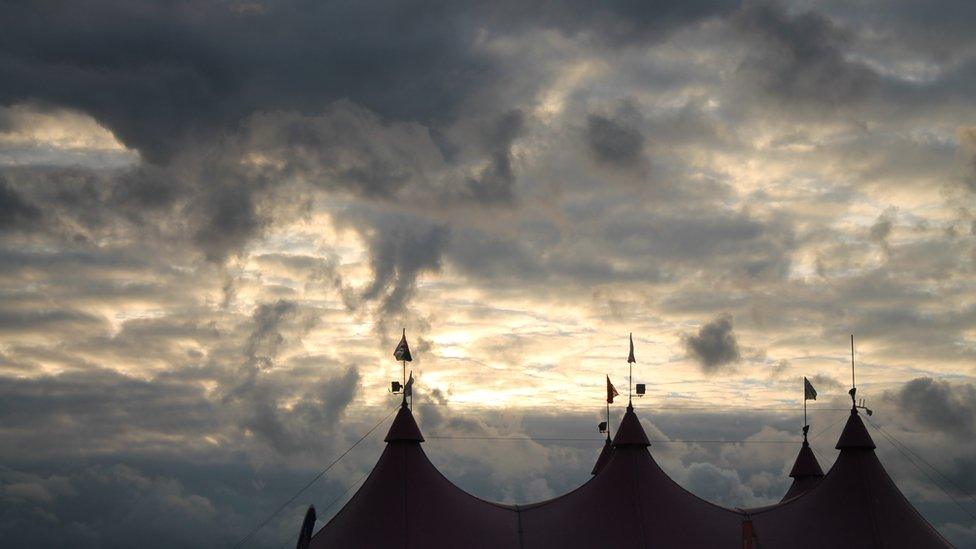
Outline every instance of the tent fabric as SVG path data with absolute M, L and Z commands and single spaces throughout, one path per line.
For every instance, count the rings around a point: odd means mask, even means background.
M 869 547 L 914 548 L 949 547 L 948 543 L 908 502 L 889 477 L 874 452 L 874 443 L 854 409 L 837 445 L 841 455 L 825 477 L 808 444 L 803 445 L 791 472 L 797 493 L 787 495 L 781 503 L 755 509 L 730 509 L 704 501 L 675 483 L 651 457 L 649 440 L 632 407 L 628 406 L 612 444 L 605 444 L 591 478 L 575 490 L 547 501 L 523 505 L 503 505 L 478 499 L 449 482 L 431 463 L 421 447 L 423 437 L 408 407 L 402 406 L 390 428 L 385 449 L 364 484 L 336 516 L 311 538 L 310 548 L 362 547 L 447 548 L 581 548 L 614 546 L 648 548 L 740 548 L 744 546 L 774 548 Z
M 860 547 L 921 548 L 952 547 L 910 504 L 887 474 L 874 451 L 875 447 L 856 410 L 852 411 L 838 444 L 840 455 L 828 474 L 813 488 L 799 496 L 769 507 L 746 511 L 752 520 L 756 539 L 764 549 L 784 548 Z
M 613 444 L 608 435 L 603 446 L 596 462 L 591 472 L 592 476 L 598 474 L 605 466 L 611 457 L 613 450 Z
M 358 547 L 457 548 L 461 547 L 482 548 L 512 547 L 517 538 L 517 516 L 512 507 L 483 501 L 461 490 L 444 477 L 432 464 L 420 446 L 423 439 L 410 411 L 404 406 L 399 411 L 386 437 L 387 445 L 378 462 L 362 486 L 337 515 L 312 538 L 310 549 Z
M 617 433 L 614 437 L 613 444 L 615 448 L 626 446 L 649 447 L 650 443 L 634 411 L 632 404 L 628 404 L 626 411 L 618 427 Z
M 805 438 L 789 475 L 793 480 L 789 489 L 781 501 L 791 499 L 813 488 L 821 481 L 824 476 L 823 471 L 812 450 L 807 440 Z
M 400 407 L 388 432 L 384 440 L 386 443 L 395 442 L 424 442 L 424 439 L 418 426 L 409 409 L 404 402 Z
M 581 487 L 563 496 L 537 504 L 521 506 L 522 547 L 632 547 L 741 548 L 741 516 L 735 511 L 709 503 L 690 493 L 669 478 L 653 459 L 646 447 L 649 443 L 632 407 L 628 407 L 617 433 L 611 458 L 604 468 Z

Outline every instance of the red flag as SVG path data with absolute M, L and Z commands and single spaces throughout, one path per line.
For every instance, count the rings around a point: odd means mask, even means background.
M 618 391 L 614 387 L 609 379 L 609 376 L 607 376 L 607 403 L 613 403 L 614 397 L 619 395 Z

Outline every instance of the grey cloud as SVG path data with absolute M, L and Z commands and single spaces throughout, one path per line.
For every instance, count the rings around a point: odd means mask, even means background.
M 268 222 L 257 213 L 253 195 L 245 190 L 234 188 L 222 188 L 206 193 L 203 210 L 199 217 L 209 220 L 193 232 L 192 240 L 204 252 L 208 259 L 221 262 L 229 251 L 238 250 L 259 232 L 261 226 Z
M 6 14 L 7 21 L 21 21 L 0 45 L 7 54 L 0 70 L 4 80 L 18 85 L 6 87 L 1 100 L 8 102 L 30 98 L 74 107 L 95 115 L 125 141 L 157 160 L 172 154 L 186 136 L 210 132 L 216 127 L 230 127 L 255 109 L 312 109 L 342 97 L 352 96 L 370 108 L 392 117 L 433 120 L 449 117 L 464 94 L 494 74 L 490 62 L 475 49 L 471 36 L 458 30 L 459 12 L 452 10 L 425 11 L 407 26 L 401 15 L 420 8 L 378 9 L 348 4 L 327 6 L 301 1 L 277 3 L 257 12 L 235 13 L 229 4 L 213 4 L 169 10 L 144 2 L 131 3 L 103 2 L 89 6 L 83 19 L 68 5 L 45 11 L 26 5 L 12 7 Z M 128 106 L 141 105 L 139 116 L 133 116 Z M 71 94 L 58 87 L 70 81 Z M 357 27 L 355 35 L 342 30 Z M 179 36 L 176 46 L 170 38 Z
M 661 39 L 672 30 L 722 12 L 730 1 L 658 2 L 649 5 L 615 2 L 598 6 L 572 1 L 534 8 L 518 2 L 484 5 L 476 3 L 434 7 L 421 4 L 362 5 L 346 3 L 325 5 L 296 0 L 265 5 L 256 10 L 237 10 L 233 4 L 218 3 L 165 9 L 149 2 L 100 2 L 87 6 L 81 18 L 77 8 L 66 5 L 44 10 L 27 4 L 10 6 L 5 15 L 9 30 L 0 46 L 5 55 L 0 74 L 6 83 L 0 102 L 9 103 L 31 100 L 71 107 L 90 113 L 151 160 L 158 161 L 173 154 L 187 137 L 219 133 L 215 130 L 232 127 L 256 109 L 311 111 L 345 96 L 388 118 L 438 124 L 455 116 L 468 96 L 499 81 L 499 62 L 479 46 L 479 35 L 552 28 L 569 34 L 590 33 L 609 44 Z
M 32 505 L 13 506 L 5 510 L 3 523 L 0 527 L 7 544 L 16 547 L 56 546 L 69 538 L 76 547 L 88 548 L 129 544 L 135 537 L 146 536 L 146 547 L 189 547 L 202 542 L 219 545 L 229 543 L 225 533 L 207 532 L 208 526 L 219 520 L 219 513 L 211 499 L 189 490 L 178 480 L 171 477 L 148 475 L 129 466 L 113 464 L 75 467 L 66 475 L 47 475 L 0 469 L 0 481 L 8 488 L 12 486 L 32 486 L 55 492 L 50 499 L 37 501 Z
M 694 463 L 689 467 L 688 476 L 688 484 L 687 488 L 698 495 L 711 501 L 726 505 L 745 506 L 755 505 L 758 501 L 752 490 L 745 486 L 735 471 L 726 470 L 709 463 Z
M 846 54 L 849 47 L 850 35 L 833 21 L 818 12 L 809 11 L 795 15 L 790 15 L 782 5 L 772 2 L 747 2 L 732 17 L 733 25 L 755 46 L 737 70 L 746 82 L 753 82 L 769 95 L 785 102 L 798 102 L 830 107 L 843 107 L 863 99 L 878 86 L 880 80 L 877 74 L 862 63 L 848 60 Z
M 635 121 L 639 123 L 639 113 L 634 112 L 636 108 L 632 107 L 619 110 L 612 118 L 598 114 L 590 114 L 587 119 L 585 134 L 587 144 L 592 155 L 600 162 L 620 167 L 634 167 L 639 165 L 643 153 L 644 137 Z
M 819 3 L 818 8 L 851 22 L 885 55 L 887 61 L 898 60 L 904 57 L 921 59 L 944 66 L 957 62 L 972 52 L 973 38 L 966 22 L 976 17 L 976 11 L 972 3 L 962 0 L 937 0 L 921 5 L 911 0 L 869 0 L 857 2 L 831 1 Z
M 66 334 L 79 331 L 86 332 L 97 331 L 107 328 L 105 319 L 92 314 L 80 311 L 67 309 L 57 309 L 22 311 L 0 308 L 0 333 L 13 334 L 19 333 L 26 334 L 36 331 L 48 331 L 51 336 L 55 333 Z
M 680 268 L 688 266 L 696 270 L 707 263 L 714 272 L 732 273 L 748 279 L 769 280 L 781 279 L 788 273 L 795 241 L 792 223 L 782 219 L 760 220 L 746 214 L 733 214 L 704 207 L 696 207 L 679 213 L 675 211 L 651 215 L 638 210 L 629 215 L 619 215 L 604 224 L 602 237 L 619 251 L 627 256 L 659 261 L 668 260 L 675 271 L 680 272 Z
M 248 338 L 244 351 L 247 361 L 261 367 L 271 367 L 278 354 L 278 349 L 285 339 L 280 332 L 279 327 L 282 322 L 295 316 L 297 308 L 295 303 L 284 300 L 279 300 L 274 303 L 263 303 L 258 305 L 252 316 L 253 328 Z
M 524 132 L 524 114 L 518 110 L 512 110 L 502 115 L 490 125 L 484 136 L 485 144 L 491 159 L 490 164 L 484 168 L 477 177 L 468 179 L 466 194 L 472 200 L 482 205 L 500 202 L 505 203 L 514 201 L 514 188 L 515 176 L 512 164 L 512 143 Z
M 964 185 L 971 191 L 976 193 L 976 128 L 966 128 L 960 132 L 962 141 L 965 146 L 966 164 L 963 179 Z M 976 220 L 973 226 L 976 229 Z
M 809 378 L 811 382 L 819 392 L 821 389 L 832 390 L 842 389 L 842 384 L 837 380 L 835 378 L 825 374 L 817 374 Z
M 705 373 L 716 373 L 723 370 L 727 366 L 739 361 L 741 357 L 738 343 L 733 330 L 733 320 L 731 315 L 723 315 L 701 326 L 697 334 L 686 334 L 683 339 L 686 350 L 699 364 Z
M 871 238 L 877 242 L 885 251 L 889 256 L 891 253 L 891 248 L 888 239 L 894 225 L 895 211 L 890 209 L 880 215 L 870 229 Z
M 5 461 L 17 459 L 17 448 L 29 445 L 34 460 L 62 454 L 66 446 L 79 454 L 158 448 L 160 441 L 202 435 L 217 426 L 216 409 L 207 401 L 202 387 L 158 379 L 149 381 L 123 375 L 113 371 L 89 367 L 85 370 L 28 379 L 0 377 L 0 414 L 6 425 L 17 426 L 5 434 L 11 443 L 3 453 Z
M 907 411 L 910 416 L 922 426 L 944 432 L 966 437 L 972 436 L 976 422 L 976 388 L 971 384 L 952 384 L 926 377 L 910 380 L 895 393 L 885 393 L 885 398 L 893 401 Z
M 39 221 L 42 212 L 35 206 L 27 202 L 17 193 L 12 189 L 4 177 L 0 174 L 0 230 L 8 230 L 16 228 L 28 228 L 25 226 Z
M 343 373 L 311 386 L 298 402 L 288 408 L 282 406 L 272 388 L 259 382 L 243 401 L 251 408 L 243 413 L 242 426 L 256 433 L 276 451 L 283 455 L 293 455 L 299 453 L 320 452 L 332 444 L 322 438 L 325 434 L 336 432 L 338 421 L 357 394 L 361 377 L 358 368 L 350 367 Z
M 366 235 L 370 244 L 370 264 L 373 276 L 371 283 L 363 290 L 362 297 L 367 300 L 382 299 L 382 311 L 390 313 L 402 312 L 405 304 L 414 291 L 417 278 L 424 272 L 435 272 L 440 269 L 442 256 L 449 239 L 450 231 L 446 226 L 434 224 L 412 217 L 394 214 L 386 214 L 380 217 L 374 217 L 369 221 L 370 227 Z

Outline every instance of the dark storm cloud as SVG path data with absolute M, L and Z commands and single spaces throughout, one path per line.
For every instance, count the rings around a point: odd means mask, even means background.
M 688 334 L 684 336 L 684 344 L 687 352 L 699 363 L 703 372 L 711 374 L 722 371 L 724 367 L 739 361 L 741 357 L 738 343 L 733 330 L 733 320 L 730 314 L 719 317 L 708 323 L 702 325 L 697 334 Z
M 0 45 L 5 54 L 0 70 L 6 85 L 0 100 L 6 103 L 33 99 L 77 108 L 95 116 L 129 144 L 155 160 L 173 154 L 186 136 L 232 125 L 257 109 L 314 109 L 342 97 L 351 97 L 386 116 L 430 121 L 450 117 L 459 101 L 475 86 L 483 84 L 493 72 L 489 62 L 473 48 L 472 36 L 458 26 L 462 9 L 426 10 L 422 6 L 390 5 L 383 8 L 355 3 L 325 4 L 297 1 L 269 4 L 248 13 L 232 3 L 177 3 L 164 6 L 148 2 L 104 2 L 88 5 L 83 11 L 69 5 L 52 6 L 10 5 L 5 11 L 5 27 L 10 29 Z
M 600 162 L 621 167 L 633 167 L 639 164 L 643 151 L 644 137 L 636 123 L 639 123 L 639 115 L 634 108 L 620 110 L 613 118 L 597 114 L 590 114 L 587 119 L 585 137 L 591 153 Z
M 186 137 L 234 126 L 253 111 L 283 109 L 309 112 L 344 96 L 388 118 L 436 124 L 456 116 L 460 106 L 474 90 L 488 87 L 498 79 L 498 63 L 477 46 L 481 30 L 501 32 L 551 28 L 570 34 L 593 32 L 598 39 L 613 43 L 662 39 L 672 29 L 721 12 L 730 2 L 614 2 L 596 6 L 583 2 L 564 2 L 542 9 L 517 2 L 494 4 L 461 3 L 432 6 L 422 3 L 363 4 L 354 2 L 322 3 L 295 0 L 254 6 L 226 2 L 158 4 L 147 2 L 102 1 L 81 7 L 68 4 L 41 6 L 25 3 L 7 5 L 2 18 L 7 31 L 0 41 L 0 79 L 8 83 L 0 94 L 0 104 L 32 100 L 76 108 L 96 117 L 129 145 L 139 149 L 148 159 L 159 160 L 175 153 Z
M 732 16 L 733 24 L 755 47 L 738 69 L 747 82 L 752 82 L 769 95 L 788 102 L 810 103 L 821 106 L 841 107 L 861 100 L 878 86 L 879 76 L 864 64 L 849 60 L 846 55 L 851 38 L 850 34 L 821 13 L 810 11 L 792 15 L 778 2 L 748 2 Z
M 897 392 L 885 394 L 886 399 L 892 400 L 904 410 L 916 421 L 923 426 L 929 428 L 963 437 L 972 437 L 976 421 L 976 388 L 971 384 L 955 384 L 926 377 L 910 380 Z

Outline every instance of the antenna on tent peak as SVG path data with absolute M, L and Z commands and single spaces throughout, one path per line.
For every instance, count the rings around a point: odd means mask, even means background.
M 852 403 L 855 409 L 857 407 L 856 392 L 855 363 L 854 336 L 853 332 L 850 336 L 851 346 L 851 359 L 852 381 L 851 388 L 849 394 L 852 399 Z
M 851 337 L 851 357 L 852 379 L 852 387 L 849 392 L 852 399 L 853 410 L 862 409 L 870 416 L 873 416 L 873 411 L 865 406 L 865 399 L 862 397 L 859 404 L 856 395 L 857 391 L 855 373 L 855 359 L 854 336 L 852 332 Z
M 862 409 L 867 413 L 868 417 L 873 415 L 873 411 L 867 407 L 865 405 L 865 399 L 861 398 L 860 404 L 858 404 L 854 407 L 858 409 Z

